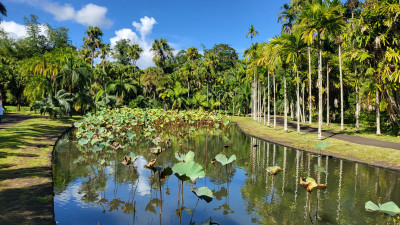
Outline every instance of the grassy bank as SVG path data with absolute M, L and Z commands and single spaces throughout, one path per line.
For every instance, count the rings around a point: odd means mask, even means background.
M 59 135 L 72 125 L 70 124 L 81 118 L 79 117 L 62 119 L 33 118 L 7 128 L 0 130 L 0 203 L 0 224 L 51 224 L 53 219 L 53 202 L 51 176 L 51 154 L 53 146 Z
M 361 145 L 339 140 L 332 138 L 325 138 L 325 141 L 329 141 L 329 146 L 321 153 L 337 157 L 365 163 L 378 166 L 400 170 L 400 151 L 392 149 L 382 148 L 365 145 Z M 276 130 L 271 127 L 264 126 L 264 125 L 254 121 L 249 117 L 233 117 L 232 121 L 237 123 L 243 131 L 250 135 L 251 135 L 277 143 L 288 146 L 318 153 L 315 149 L 315 144 L 319 142 L 315 134 L 302 133 L 298 135 L 295 130 L 291 130 L 287 133 L 283 132 L 283 127 L 278 126 Z

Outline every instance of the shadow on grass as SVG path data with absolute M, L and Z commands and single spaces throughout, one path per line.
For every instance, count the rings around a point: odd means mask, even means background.
M 10 169 L 0 171 L 0 182 L 4 180 L 20 178 L 37 177 L 50 177 L 51 175 L 51 170 L 47 167 L 34 167 L 32 168 Z
M 32 224 L 51 225 L 55 224 L 54 213 L 54 206 L 52 192 L 52 183 L 46 183 L 44 184 L 39 184 L 29 187 L 29 189 L 23 188 L 5 189 L 7 190 L 0 191 L 0 212 L 0 224 L 4 225 L 27 224 Z

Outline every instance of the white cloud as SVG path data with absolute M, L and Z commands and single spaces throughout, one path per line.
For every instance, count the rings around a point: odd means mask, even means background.
M 134 25 L 136 32 L 129 28 L 124 28 L 120 30 L 115 31 L 115 37 L 110 38 L 111 47 L 114 47 L 117 41 L 124 39 L 128 39 L 132 43 L 140 44 L 139 45 L 143 50 L 138 61 L 137 62 L 137 66 L 142 69 L 149 67 L 154 66 L 152 59 L 154 54 L 150 51 L 153 39 L 149 39 L 148 36 L 152 32 L 153 26 L 158 22 L 152 17 L 150 18 L 146 16 L 140 19 L 140 23 L 135 21 L 131 23 L 133 27 Z M 137 34 L 138 33 L 140 34 L 140 39 Z
M 0 24 L 0 29 L 1 29 L 7 33 L 11 38 L 16 39 L 27 37 L 28 34 L 27 33 L 26 26 L 21 24 L 19 24 L 13 21 L 1 21 Z M 48 29 L 47 25 L 43 24 L 41 24 L 40 26 L 39 24 L 40 34 L 41 35 L 48 36 Z
M 107 18 L 106 15 L 108 9 L 105 7 L 100 6 L 93 4 L 88 4 L 85 6 L 80 10 L 76 12 L 75 19 L 78 23 L 89 26 L 99 26 L 103 27 L 108 28 L 112 26 L 112 21 Z
M 15 21 L 1 21 L 0 24 L 0 28 L 7 33 L 8 33 L 9 36 L 15 39 L 17 39 L 28 36 L 27 35 L 27 32 L 25 26 L 14 22 Z
M 53 15 L 57 21 L 65 21 L 70 20 L 75 21 L 83 25 L 88 26 L 97 26 L 107 28 L 111 27 L 114 23 L 106 16 L 108 9 L 105 7 L 96 5 L 92 3 L 83 6 L 80 10 L 76 10 L 72 5 L 68 4 L 61 4 L 47 0 L 14 0 L 17 2 L 24 3 L 41 8 L 43 10 Z
M 132 22 L 132 24 L 136 29 L 139 33 L 140 32 L 142 40 L 143 39 L 145 39 L 147 35 L 151 33 L 152 30 L 154 25 L 156 24 L 156 20 L 152 17 L 150 18 L 146 16 L 145 17 L 140 19 L 141 24 L 135 21 Z

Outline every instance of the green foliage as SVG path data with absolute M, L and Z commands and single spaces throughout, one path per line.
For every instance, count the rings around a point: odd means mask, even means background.
M 202 178 L 206 175 L 205 174 L 203 167 L 199 164 L 193 161 L 186 161 L 184 162 L 180 162 L 176 164 L 172 167 L 172 169 L 174 173 L 180 180 L 185 181 L 189 180 L 194 181 L 198 178 Z
M 229 157 L 229 159 L 223 154 L 219 154 L 215 156 L 215 160 L 219 162 L 223 166 L 224 166 L 231 163 L 236 160 L 236 155 L 233 154 L 233 155 Z
M 369 201 L 365 203 L 365 209 L 370 212 L 380 211 L 390 215 L 393 216 L 400 214 L 400 209 L 393 201 L 382 204 L 379 204 L 379 206 L 375 204 L 371 201 Z
M 208 203 L 212 201 L 213 199 L 213 194 L 211 190 L 207 187 L 201 187 L 197 189 L 196 187 L 192 186 L 191 189 L 192 192 L 199 198 L 204 200 Z

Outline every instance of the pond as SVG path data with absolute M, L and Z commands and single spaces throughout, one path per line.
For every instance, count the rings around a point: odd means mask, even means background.
M 400 178 L 399 173 L 330 157 L 320 156 L 262 141 L 243 134 L 235 124 L 220 128 L 205 128 L 189 134 L 184 132 L 170 131 L 171 146 L 159 155 L 156 164 L 163 167 L 172 166 L 179 162 L 175 157 L 175 152 L 193 151 L 195 155 L 194 160 L 204 168 L 206 176 L 196 180 L 196 184 L 184 181 L 183 194 L 183 211 L 179 213 L 180 204 L 179 199 L 180 181 L 176 176 L 172 175 L 161 181 L 156 178 L 156 174 L 144 167 L 154 156 L 148 150 L 151 146 L 147 143 L 140 143 L 133 146 L 128 146 L 107 160 L 106 166 L 92 165 L 79 161 L 80 151 L 73 131 L 63 136 L 56 145 L 53 166 L 54 188 L 55 195 L 54 200 L 55 221 L 59 224 L 125 224 L 210 224 L 214 222 L 221 224 L 383 224 L 393 221 L 391 217 L 382 213 L 365 212 L 365 203 L 370 200 L 376 203 L 394 202 L 399 205 L 400 201 Z M 327 185 L 327 189 L 308 193 L 299 183 L 299 178 L 307 176 L 316 178 L 319 183 Z M 191 186 L 201 187 L 206 186 L 213 192 L 213 199 L 209 203 L 197 197 L 191 190 Z M 235 154 L 237 158 L 231 165 L 224 166 L 212 160 L 219 152 L 228 156 Z M 127 166 L 122 163 L 122 157 L 132 150 L 139 156 L 133 165 Z M 278 165 L 284 170 L 274 176 L 266 173 L 266 167 Z M 329 174 L 314 171 L 316 165 L 324 168 Z

